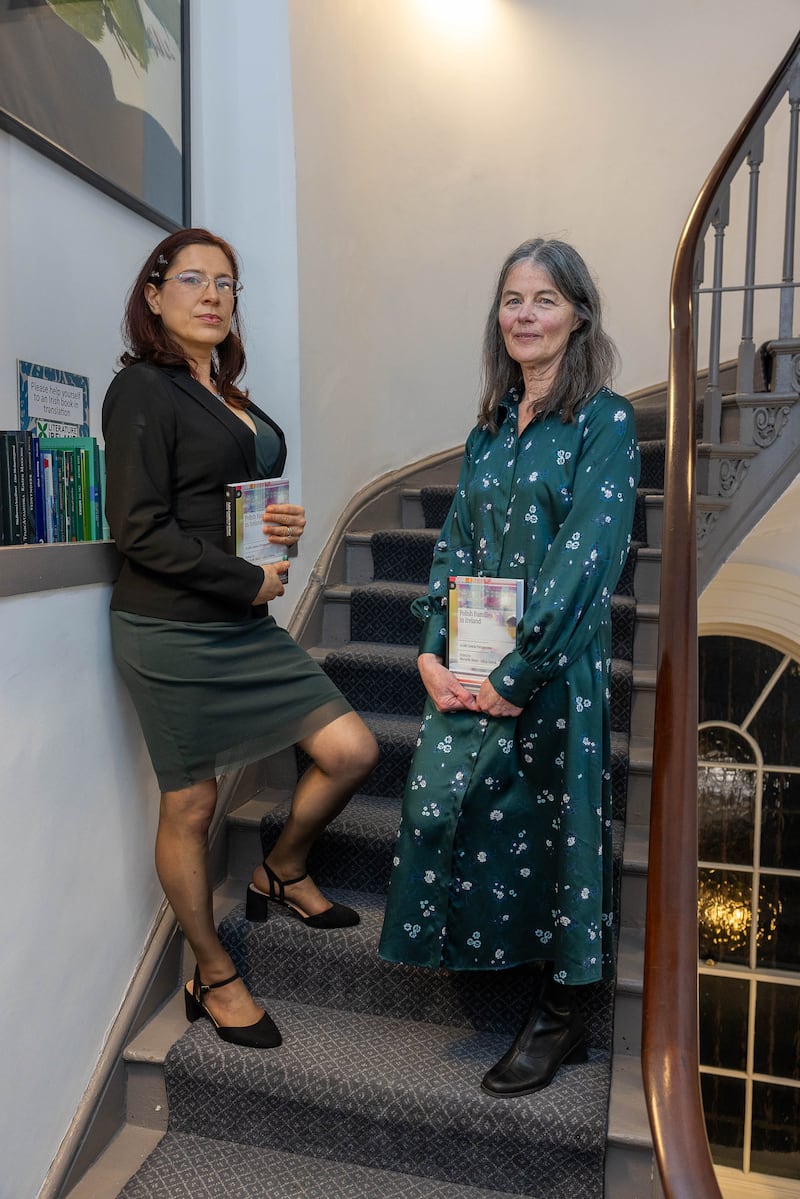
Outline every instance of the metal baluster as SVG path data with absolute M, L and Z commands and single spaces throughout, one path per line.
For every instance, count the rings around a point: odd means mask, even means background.
M 787 189 L 783 273 L 782 280 L 784 284 L 793 283 L 797 201 L 798 155 L 798 131 L 800 123 L 800 63 L 795 65 L 789 83 L 788 93 L 790 106 L 790 125 L 787 176 Z M 791 338 L 793 333 L 794 287 L 782 287 L 780 299 L 780 339 Z
M 752 394 L 754 389 L 755 363 L 755 347 L 753 339 L 754 313 L 754 293 L 758 206 L 759 172 L 764 153 L 764 131 L 763 126 L 753 137 L 748 156 L 748 163 L 750 170 L 743 307 L 742 334 L 739 351 L 736 388 L 737 394 Z
M 699 319 L 700 301 L 699 290 L 704 280 L 705 258 L 705 242 L 702 238 L 698 244 L 694 267 L 692 291 L 693 343 L 695 350 L 695 377 L 700 366 L 697 356 L 697 348 L 699 344 Z
M 711 222 L 715 232 L 714 245 L 713 286 L 710 323 L 708 381 L 704 400 L 703 439 L 707 444 L 718 445 L 720 440 L 721 411 L 720 360 L 722 304 L 723 267 L 725 231 L 729 220 L 730 190 L 727 186 L 720 197 Z

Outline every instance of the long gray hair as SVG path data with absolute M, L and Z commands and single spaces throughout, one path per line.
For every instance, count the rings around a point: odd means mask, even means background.
M 520 262 L 529 262 L 545 270 L 556 289 L 573 305 L 581 323 L 570 335 L 554 381 L 542 410 L 543 415 L 559 412 L 564 423 L 573 422 L 576 411 L 603 386 L 609 384 L 617 361 L 617 352 L 613 342 L 603 330 L 600 296 L 582 257 L 571 245 L 560 241 L 537 238 L 525 242 L 512 251 L 503 264 L 485 327 L 482 367 L 482 389 L 478 417 L 480 425 L 496 431 L 497 406 L 510 388 L 524 389 L 521 366 L 508 355 L 499 323 L 500 304 L 509 271 Z

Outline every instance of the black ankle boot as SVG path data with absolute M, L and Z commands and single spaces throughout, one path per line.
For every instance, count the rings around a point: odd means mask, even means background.
M 582 1017 L 575 1006 L 569 988 L 554 982 L 550 977 L 543 984 L 520 1031 L 506 1054 L 487 1072 L 481 1084 L 483 1090 L 494 1096 L 507 1097 L 529 1094 L 547 1087 L 561 1064 L 575 1064 L 587 1061 L 587 1051 Z

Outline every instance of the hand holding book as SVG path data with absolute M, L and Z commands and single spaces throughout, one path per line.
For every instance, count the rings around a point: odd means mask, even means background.
M 285 563 L 289 547 L 296 543 L 305 526 L 304 508 L 289 503 L 289 481 L 285 479 L 260 479 L 228 484 L 225 488 L 225 521 L 226 547 L 229 552 L 263 567 L 269 564 L 280 563 L 282 574 L 286 573 Z
M 477 702 L 474 694 L 467 690 L 434 653 L 422 653 L 417 660 L 418 670 L 424 686 L 438 712 L 450 712 L 464 710 L 477 711 Z
M 259 590 L 250 603 L 255 607 L 269 602 L 284 594 L 286 584 L 288 580 L 288 563 L 284 562 L 262 565 L 263 581 Z
M 302 535 L 306 525 L 305 509 L 301 506 L 285 503 L 269 503 L 265 509 L 263 519 L 263 531 L 271 543 L 288 547 L 297 543 Z

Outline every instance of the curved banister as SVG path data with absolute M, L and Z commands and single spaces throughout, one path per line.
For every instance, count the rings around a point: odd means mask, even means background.
M 700 1089 L 698 1044 L 697 831 L 697 593 L 695 491 L 695 434 L 694 271 L 698 250 L 721 186 L 800 50 L 800 34 L 743 121 L 704 184 L 683 229 L 675 257 L 670 292 L 670 346 L 664 516 L 645 958 L 642 1072 L 657 1162 L 666 1199 L 721 1199 L 706 1135 Z

